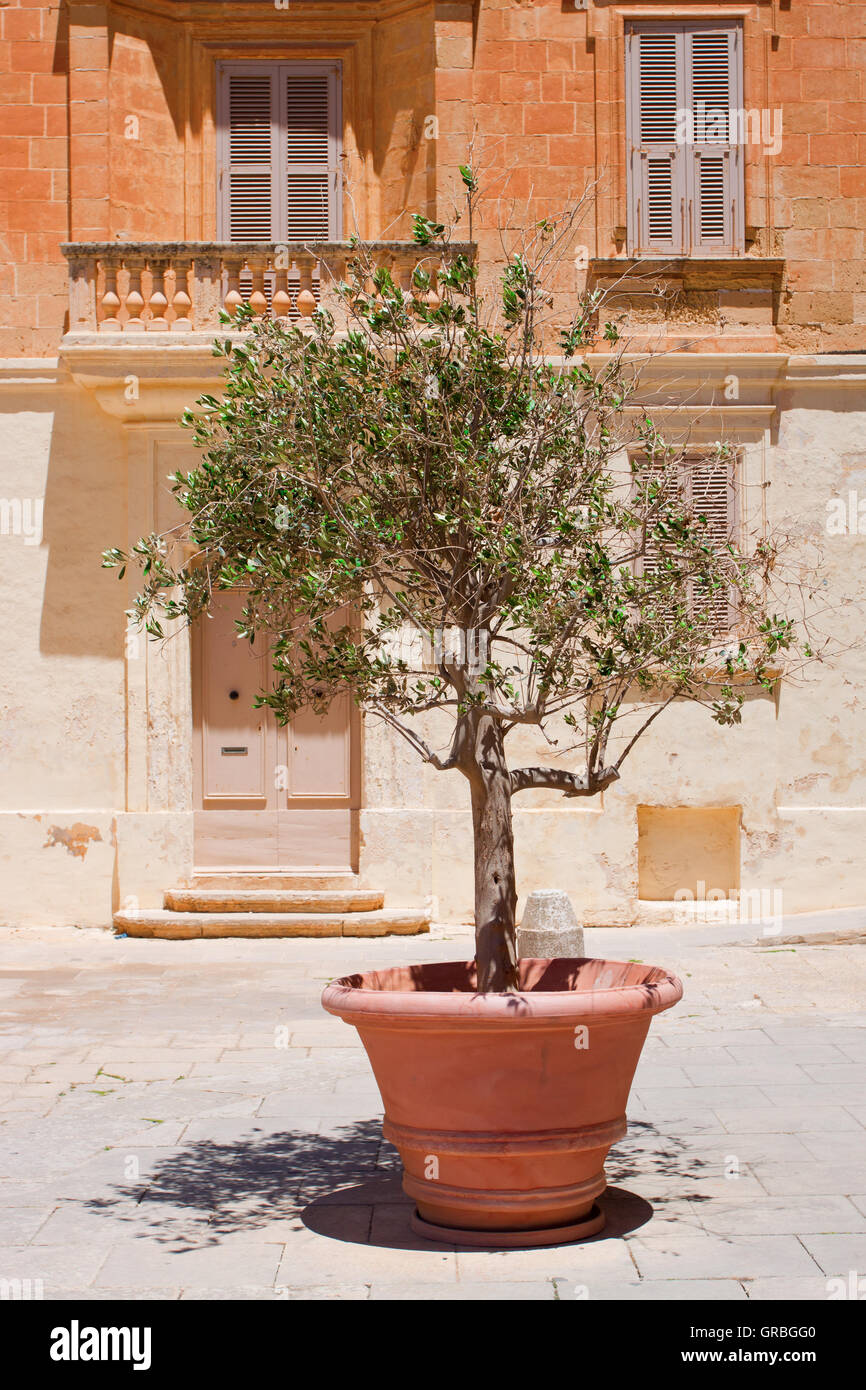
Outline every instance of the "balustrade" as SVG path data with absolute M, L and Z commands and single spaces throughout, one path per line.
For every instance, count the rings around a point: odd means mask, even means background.
M 360 252 L 346 243 L 330 243 L 312 248 L 291 244 L 143 243 L 65 244 L 70 280 L 70 333 L 116 334 L 205 332 L 219 329 L 221 309 L 234 317 L 242 304 L 249 304 L 257 318 L 269 315 L 284 320 L 307 324 L 319 305 L 329 307 L 339 322 L 346 316 L 331 288 L 345 277 L 349 261 Z M 438 305 L 437 272 L 456 254 L 474 255 L 474 247 L 464 244 L 422 249 L 414 243 L 378 242 L 363 247 L 371 265 L 366 288 L 373 290 L 372 270 L 385 266 L 404 293 Z M 421 292 L 412 281 L 419 265 L 430 275 L 430 289 Z

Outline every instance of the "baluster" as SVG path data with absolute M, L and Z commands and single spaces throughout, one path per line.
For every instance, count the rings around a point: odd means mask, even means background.
M 218 326 L 220 309 L 223 303 L 222 296 L 223 270 L 220 258 L 215 254 L 195 255 L 193 260 L 192 277 L 192 322 L 196 330 L 210 330 Z
M 434 310 L 439 308 L 442 302 L 442 298 L 438 291 L 438 271 L 434 268 L 431 272 L 431 286 L 425 297 L 427 304 Z
M 256 317 L 261 318 L 267 311 L 267 298 L 264 287 L 265 265 L 263 259 L 256 256 L 254 265 L 250 267 L 252 282 L 252 287 L 248 301 Z
M 97 262 L 94 256 L 70 257 L 68 262 L 69 286 L 69 332 L 93 332 L 97 327 L 96 311 L 96 286 Z
M 242 268 L 244 264 L 243 258 L 233 256 L 225 258 L 225 266 L 227 278 L 227 291 L 223 303 L 224 308 L 232 317 L 236 314 L 239 308 L 243 303 L 243 298 L 240 289 L 240 277 Z
M 179 264 L 174 262 L 174 291 L 171 302 L 176 316 L 170 326 L 173 332 L 187 331 L 191 330 L 191 312 L 192 302 L 188 290 L 188 276 L 189 268 L 184 261 Z
M 290 315 L 291 307 L 291 299 L 288 287 L 288 267 L 278 266 L 274 272 L 274 290 L 272 298 L 272 312 L 275 318 L 286 318 Z
M 393 274 L 396 283 L 400 289 L 404 300 L 407 304 L 413 298 L 412 277 L 414 266 L 414 257 L 401 251 L 395 258 Z
M 167 266 L 166 260 L 156 260 L 149 263 L 151 271 L 151 289 L 148 304 L 151 313 L 145 324 L 147 331 L 165 331 L 169 328 L 165 313 L 168 303 L 165 291 L 165 281 Z
M 117 316 L 121 305 L 121 301 L 117 291 L 118 265 L 116 261 L 112 259 L 102 261 L 104 280 L 104 288 L 100 303 L 102 316 L 98 326 L 99 332 L 118 332 L 122 329 Z
M 314 258 L 305 254 L 299 254 L 297 259 L 300 287 L 296 302 L 298 313 L 302 319 L 309 319 L 316 310 L 316 300 L 312 289 L 313 279 L 313 271 L 316 264 Z
M 134 332 L 143 331 L 145 326 L 142 317 L 145 302 L 142 292 L 143 259 L 139 257 L 124 257 L 124 263 L 128 271 L 129 281 L 125 302 L 128 317 L 125 326 L 125 332 Z

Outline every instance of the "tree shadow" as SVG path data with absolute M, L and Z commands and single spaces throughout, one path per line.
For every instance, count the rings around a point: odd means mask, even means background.
M 218 1245 L 229 1235 L 258 1231 L 285 1222 L 286 1238 L 303 1227 L 336 1240 L 394 1248 L 429 1249 L 432 1244 L 410 1231 L 411 1203 L 401 1189 L 401 1163 L 397 1152 L 382 1136 L 379 1118 L 338 1125 L 330 1135 L 290 1129 L 274 1133 L 251 1125 L 249 1134 L 228 1142 L 199 1140 L 161 1158 L 148 1179 L 113 1186 L 109 1195 L 92 1198 L 83 1204 L 92 1212 L 106 1215 L 126 1226 L 130 1234 L 170 1246 L 176 1253 Z M 599 1201 L 606 1214 L 606 1226 L 592 1241 L 618 1238 L 646 1224 L 672 1200 L 704 1201 L 708 1198 L 689 1188 L 689 1174 L 682 1171 L 683 1144 L 659 1133 L 649 1122 L 637 1121 L 628 1137 L 612 1150 L 606 1166 L 610 1186 Z M 641 1180 L 653 1174 L 678 1178 L 675 1194 L 653 1198 L 652 1204 L 639 1194 Z M 689 1156 L 691 1175 L 707 1163 Z

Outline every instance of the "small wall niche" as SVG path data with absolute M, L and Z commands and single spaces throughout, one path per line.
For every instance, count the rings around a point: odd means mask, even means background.
M 654 901 L 671 901 L 688 894 L 701 899 L 710 894 L 730 896 L 740 887 L 740 834 L 741 808 L 737 806 L 705 808 L 648 806 L 638 806 L 638 895 L 640 899 Z

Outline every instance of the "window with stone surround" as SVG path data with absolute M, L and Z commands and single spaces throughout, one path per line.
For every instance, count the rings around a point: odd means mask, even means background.
M 338 240 L 341 235 L 340 183 L 341 125 L 340 102 L 341 69 L 338 63 L 296 62 L 219 63 L 217 79 L 218 239 L 233 242 L 313 242 Z
M 661 482 L 661 497 L 679 498 L 695 516 L 704 518 L 708 544 L 720 551 L 740 537 L 738 480 L 741 461 L 735 456 L 727 460 L 709 449 L 687 453 L 676 466 L 654 461 L 645 454 L 636 455 L 635 488 L 644 488 L 654 478 Z M 708 615 L 711 634 L 723 639 L 735 625 L 736 615 L 729 591 L 720 590 L 711 594 L 698 590 L 696 581 L 692 580 L 695 590 L 690 596 L 690 607 Z M 641 562 L 641 572 L 646 576 L 665 567 L 664 546 L 648 539 L 645 553 Z
M 679 21 L 628 21 L 626 28 L 626 106 L 629 254 L 708 257 L 740 255 L 744 249 L 744 180 L 743 139 L 747 138 L 748 114 L 742 110 L 743 74 L 743 34 L 739 20 L 686 19 Z

